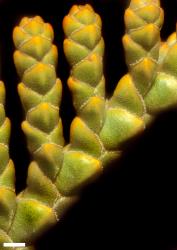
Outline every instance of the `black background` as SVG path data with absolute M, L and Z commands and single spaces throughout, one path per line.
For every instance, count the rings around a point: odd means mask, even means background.
M 85 242 L 84 250 L 89 242 L 93 244 L 93 239 L 97 239 L 98 249 L 103 246 L 104 238 L 108 244 L 122 242 L 130 243 L 134 246 L 130 235 L 134 235 L 136 224 L 140 217 L 145 219 L 147 215 L 139 216 L 141 209 L 136 211 L 137 221 L 131 212 L 132 208 L 132 203 L 126 203 L 123 197 L 128 196 L 129 201 L 133 199 L 131 193 L 127 194 L 124 187 L 123 182 L 126 178 L 126 183 L 127 190 L 132 189 L 132 184 L 138 194 L 133 202 L 134 208 L 138 208 L 142 197 L 151 204 L 152 212 L 154 201 L 157 211 L 151 216 L 151 220 L 148 220 L 141 224 L 138 233 L 143 241 L 142 249 L 146 249 L 152 237 L 145 232 L 146 238 L 141 237 L 143 229 L 149 226 L 154 234 L 163 228 L 160 238 L 155 242 L 160 245 L 151 245 L 149 249 L 169 249 L 176 244 L 177 231 L 172 231 L 171 225 L 166 226 L 165 223 L 173 221 L 175 226 L 175 211 L 168 210 L 171 215 L 170 219 L 165 219 L 168 213 L 163 210 L 162 216 L 160 212 L 165 205 L 175 201 L 175 176 L 177 176 L 175 168 L 172 162 L 175 160 L 175 148 L 169 147 L 174 143 L 177 136 L 176 127 L 176 113 L 172 112 L 163 116 L 145 136 L 136 142 L 136 147 L 132 147 L 127 153 L 127 160 L 123 161 L 120 166 L 127 168 L 126 173 L 113 173 L 118 179 L 108 179 L 98 182 L 97 186 L 91 187 L 86 193 L 87 201 L 83 201 L 76 210 L 75 219 L 70 214 L 56 231 L 60 233 L 61 246 L 55 249 L 67 249 L 67 247 L 60 247 L 72 243 L 72 250 L 80 247 L 79 242 L 77 237 L 82 237 Z M 61 112 L 63 122 L 65 138 L 69 141 L 69 129 L 70 123 L 75 115 L 72 105 L 71 97 L 66 84 L 69 73 L 69 68 L 63 53 L 62 44 L 64 37 L 62 26 L 62 19 L 66 15 L 73 4 L 81 4 L 90 3 L 101 17 L 103 24 L 103 35 L 106 46 L 104 61 L 105 63 L 104 70 L 107 83 L 107 94 L 111 94 L 117 82 L 127 71 L 121 39 L 124 33 L 124 29 L 123 14 L 128 2 L 123 0 L 92 0 L 88 1 L 68 0 L 53 0 L 47 1 L 23 0 L 0 0 L 0 52 L 1 78 L 5 83 L 7 92 L 6 105 L 6 112 L 12 123 L 12 132 L 10 144 L 10 154 L 15 164 L 16 168 L 17 192 L 25 188 L 25 179 L 30 158 L 29 154 L 26 147 L 26 141 L 20 126 L 21 122 L 24 118 L 19 98 L 16 89 L 19 80 L 17 76 L 13 62 L 13 57 L 14 47 L 12 39 L 12 30 L 18 23 L 23 16 L 30 16 L 39 15 L 43 17 L 45 21 L 51 23 L 55 32 L 55 43 L 58 47 L 59 53 L 59 59 L 57 72 L 63 83 L 64 91 Z M 165 23 L 162 30 L 162 38 L 164 39 L 175 30 L 175 25 L 177 18 L 177 0 L 162 0 L 161 3 L 165 11 Z M 157 206 L 157 200 L 152 189 L 148 189 L 150 183 L 152 183 L 152 187 L 159 186 L 159 194 L 157 191 L 157 197 L 161 197 L 164 204 L 159 202 Z M 119 199 L 127 205 L 118 212 L 114 209 L 115 201 Z M 39 246 L 39 249 L 51 249 L 45 240 L 42 238 L 43 246 Z M 131 221 L 135 224 L 129 231 L 122 226 L 125 225 L 129 228 L 128 220 Z M 130 176 L 141 183 L 136 186 L 129 180 Z M 110 183 L 120 183 L 119 187 L 122 192 L 117 192 L 117 186 L 111 186 Z M 100 201 L 93 197 L 93 193 L 97 194 L 97 189 L 100 196 Z M 107 221 L 103 224 L 105 217 L 112 215 L 109 222 Z M 117 225 L 117 235 L 114 235 L 113 225 Z M 53 232 L 54 238 L 53 240 L 57 242 L 58 233 Z M 89 202 L 96 205 L 91 207 L 84 207 Z M 141 181 L 135 177 L 141 174 L 144 176 Z M 174 186 L 164 186 L 162 185 L 169 182 L 174 184 Z M 153 224 L 155 217 L 158 217 L 159 222 Z M 144 190 L 145 193 L 141 196 L 138 190 Z M 162 181 L 165 176 L 169 176 L 169 179 Z M 104 198 L 104 191 L 106 192 L 105 203 L 103 202 Z M 168 201 L 163 198 L 164 194 L 166 198 L 171 197 Z M 163 176 L 159 184 L 159 175 Z M 126 223 L 122 219 L 117 222 L 118 218 L 124 218 Z M 127 209 L 129 216 L 123 212 Z M 118 249 L 129 249 L 124 246 Z M 130 171 L 129 165 L 135 171 Z M 142 149 L 141 156 L 139 152 L 140 148 Z M 175 208 L 174 204 L 168 207 Z M 78 225 L 78 236 L 76 229 Z M 102 193 L 99 193 L 102 186 Z M 101 227 L 105 228 L 104 233 Z M 107 249 L 114 249 L 112 246 Z M 174 178 L 172 183 L 170 178 Z M 115 199 L 115 195 L 120 198 Z M 121 216 L 116 216 L 119 212 Z M 115 236 L 113 240 L 111 234 Z M 164 160 L 161 155 L 166 157 Z M 141 168 L 145 170 L 142 173 Z M 143 205 L 142 210 L 146 208 Z M 102 217 L 103 221 L 99 221 Z M 102 210 L 99 214 L 99 209 Z

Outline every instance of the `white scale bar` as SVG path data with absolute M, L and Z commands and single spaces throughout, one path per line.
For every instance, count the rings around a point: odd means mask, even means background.
M 3 243 L 3 246 L 6 247 L 25 247 L 25 243 Z

